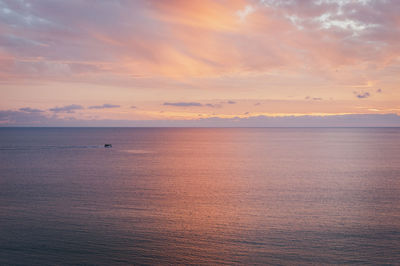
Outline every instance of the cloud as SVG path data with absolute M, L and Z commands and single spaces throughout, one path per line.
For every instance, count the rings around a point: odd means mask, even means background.
M 89 109 L 102 109 L 115 108 L 119 108 L 120 106 L 121 105 L 106 104 L 102 104 L 104 105 L 94 106 L 90 106 Z
M 222 106 L 221 104 L 207 103 L 203 104 L 199 102 L 164 102 L 163 105 L 168 106 L 186 107 L 204 107 L 217 108 L 221 108 Z
M 29 113 L 21 111 L 5 110 L 0 110 L 0 126 L 30 126 L 91 127 L 102 126 L 119 127 L 400 127 L 400 117 L 396 114 L 359 114 L 343 115 L 321 116 L 284 116 L 280 117 L 264 116 L 256 116 L 241 118 L 237 117 L 233 118 L 224 118 L 216 117 L 187 120 L 114 120 L 108 119 L 90 120 L 70 118 L 62 118 L 54 116 L 47 116 L 40 113 Z
M 200 125 L 210 127 L 387 127 L 400 127 L 400 117 L 396 114 L 350 114 L 348 115 L 314 116 L 304 115 L 306 116 L 284 116 L 280 117 L 264 116 L 254 116 L 242 118 L 237 117 L 235 118 L 221 118 L 217 117 L 200 119 L 197 125 Z M 192 126 L 197 123 L 192 122 Z
M 305 66 L 304 69 L 328 71 L 337 67 L 366 63 L 390 65 L 396 63 L 400 32 L 398 18 L 400 7 L 399 1 L 285 1 L 269 0 L 248 2 L 243 0 L 229 1 L 198 0 L 188 1 L 175 0 L 165 1 L 100 1 L 94 6 L 90 1 L 41 1 L 25 0 L 23 4 L 6 1 L 0 1 L 1 30 L 0 45 L 12 64 L 5 64 L 7 78 L 33 77 L 46 79 L 81 78 L 80 73 L 86 73 L 103 76 L 105 72 L 115 78 L 126 76 L 213 76 L 240 71 L 247 71 L 263 73 L 267 70 Z
M 223 106 L 220 104 L 216 104 L 208 103 L 203 106 L 214 108 L 220 108 Z
M 136 109 L 138 107 L 134 106 L 129 107 L 132 109 Z
M 368 92 L 359 92 L 355 91 L 353 92 L 357 98 L 362 99 L 370 97 L 370 93 Z
M 43 110 L 31 108 L 29 107 L 23 107 L 25 108 L 20 108 L 19 110 L 24 112 L 31 113 L 37 113 L 44 112 Z
M 227 101 L 228 104 L 236 104 L 236 102 L 231 100 Z
M 77 110 L 81 110 L 85 108 L 84 107 L 80 105 L 72 104 L 73 105 L 69 105 L 61 107 L 56 107 L 49 109 L 51 111 L 57 113 L 74 113 L 76 109 Z
M 168 106 L 174 106 L 183 107 L 200 106 L 204 106 L 201 103 L 197 102 L 164 102 L 163 105 Z
M 4 110 L 0 110 L 0 126 L 3 125 L 9 125 L 13 126 L 23 125 L 27 126 L 32 125 L 41 125 L 46 124 L 51 119 L 44 115 L 40 112 L 28 112 L 24 111 Z
M 384 91 L 381 89 L 377 89 L 376 92 L 378 93 L 382 93 Z
M 320 97 L 314 97 L 306 96 L 305 99 L 308 100 L 320 101 L 324 99 Z
M 254 106 L 258 106 L 262 104 L 258 102 L 254 104 Z
M 41 96 L 42 104 L 65 95 L 73 102 L 89 106 L 88 102 L 100 103 L 112 99 L 122 102 L 127 94 L 137 95 L 137 101 L 151 99 L 158 102 L 165 95 L 176 101 L 190 99 L 199 105 L 171 103 L 175 108 L 188 106 L 210 108 L 218 108 L 214 100 L 206 105 L 207 99 L 241 99 L 239 108 L 246 108 L 246 99 L 261 100 L 265 98 L 283 99 L 288 95 L 306 95 L 296 93 L 303 89 L 308 93 L 328 99 L 343 100 L 351 94 L 353 90 L 366 89 L 374 96 L 378 96 L 374 86 L 385 86 L 385 93 L 396 95 L 396 84 L 399 66 L 400 42 L 400 29 L 399 25 L 400 1 L 307 0 L 301 1 L 277 0 L 248 0 L 216 1 L 212 0 L 126 1 L 87 1 L 25 1 L 0 0 L 0 86 L 4 92 L 3 101 L 18 104 Z M 341 113 L 355 103 L 349 101 L 346 106 L 337 107 L 334 112 Z M 382 97 L 377 97 L 377 106 L 385 107 L 386 103 Z M 289 106 L 275 109 L 278 113 L 287 112 Z M 17 86 L 21 87 L 17 96 L 10 91 Z M 56 106 L 52 112 L 69 112 Z M 65 104 L 61 101 L 52 103 L 50 107 Z M 368 80 L 372 81 L 371 87 L 365 86 Z M 348 89 L 352 85 L 362 85 L 356 88 Z M 24 84 L 40 84 L 31 87 Z M 314 105 L 319 109 L 317 102 L 310 102 Z M 82 87 L 76 84 L 89 84 Z M 269 103 L 262 106 L 268 108 Z
M 238 9 L 237 14 L 241 21 L 245 20 L 247 16 L 254 12 L 255 12 L 256 9 L 252 6 L 250 5 L 246 5 L 244 9 L 243 10 L 239 10 Z

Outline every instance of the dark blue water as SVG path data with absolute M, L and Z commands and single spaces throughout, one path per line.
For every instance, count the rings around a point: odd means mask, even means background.
M 400 262 L 400 129 L 395 128 L 233 129 L 197 129 L 59 128 L 1 128 L 0 133 L 0 265 L 37 265 L 72 264 L 103 265 L 126 264 L 279 264 L 285 265 L 318 264 L 396 264 Z M 103 148 L 104 143 L 113 143 L 112 149 Z

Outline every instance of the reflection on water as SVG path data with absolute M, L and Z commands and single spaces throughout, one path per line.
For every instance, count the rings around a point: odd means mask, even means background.
M 213 264 L 217 263 L 262 264 L 278 264 L 397 263 L 400 259 L 400 129 L 116 129 L 0 129 L 0 264 L 54 264 L 64 263 L 111 264 L 139 263 L 150 264 Z M 68 149 L 41 149 L 45 146 L 80 147 Z M 113 143 L 112 149 L 96 148 L 105 143 Z

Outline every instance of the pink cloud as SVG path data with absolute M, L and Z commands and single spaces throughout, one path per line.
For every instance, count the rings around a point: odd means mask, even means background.
M 372 1 L 364 3 L 355 1 L 343 1 L 343 5 L 329 1 L 247 1 L 243 0 L 227 1 L 185 1 L 181 0 L 165 1 L 29 1 L 23 2 L 6 0 L 0 2 L 1 37 L 0 42 L 0 67 L 2 79 L 12 79 L 16 82 L 26 79 L 98 82 L 105 79 L 118 83 L 125 78 L 140 77 L 150 78 L 213 77 L 234 73 L 262 73 L 270 71 L 307 72 L 334 76 L 338 67 L 354 67 L 358 69 L 371 64 L 381 67 L 387 67 L 397 63 L 399 56 L 399 21 L 400 3 L 396 1 Z M 238 15 L 238 11 L 251 7 L 252 11 L 242 20 Z

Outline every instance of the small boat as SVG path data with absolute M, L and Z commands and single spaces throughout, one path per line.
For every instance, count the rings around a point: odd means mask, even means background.
M 104 147 L 107 148 L 111 148 L 112 146 L 112 144 L 105 144 Z

